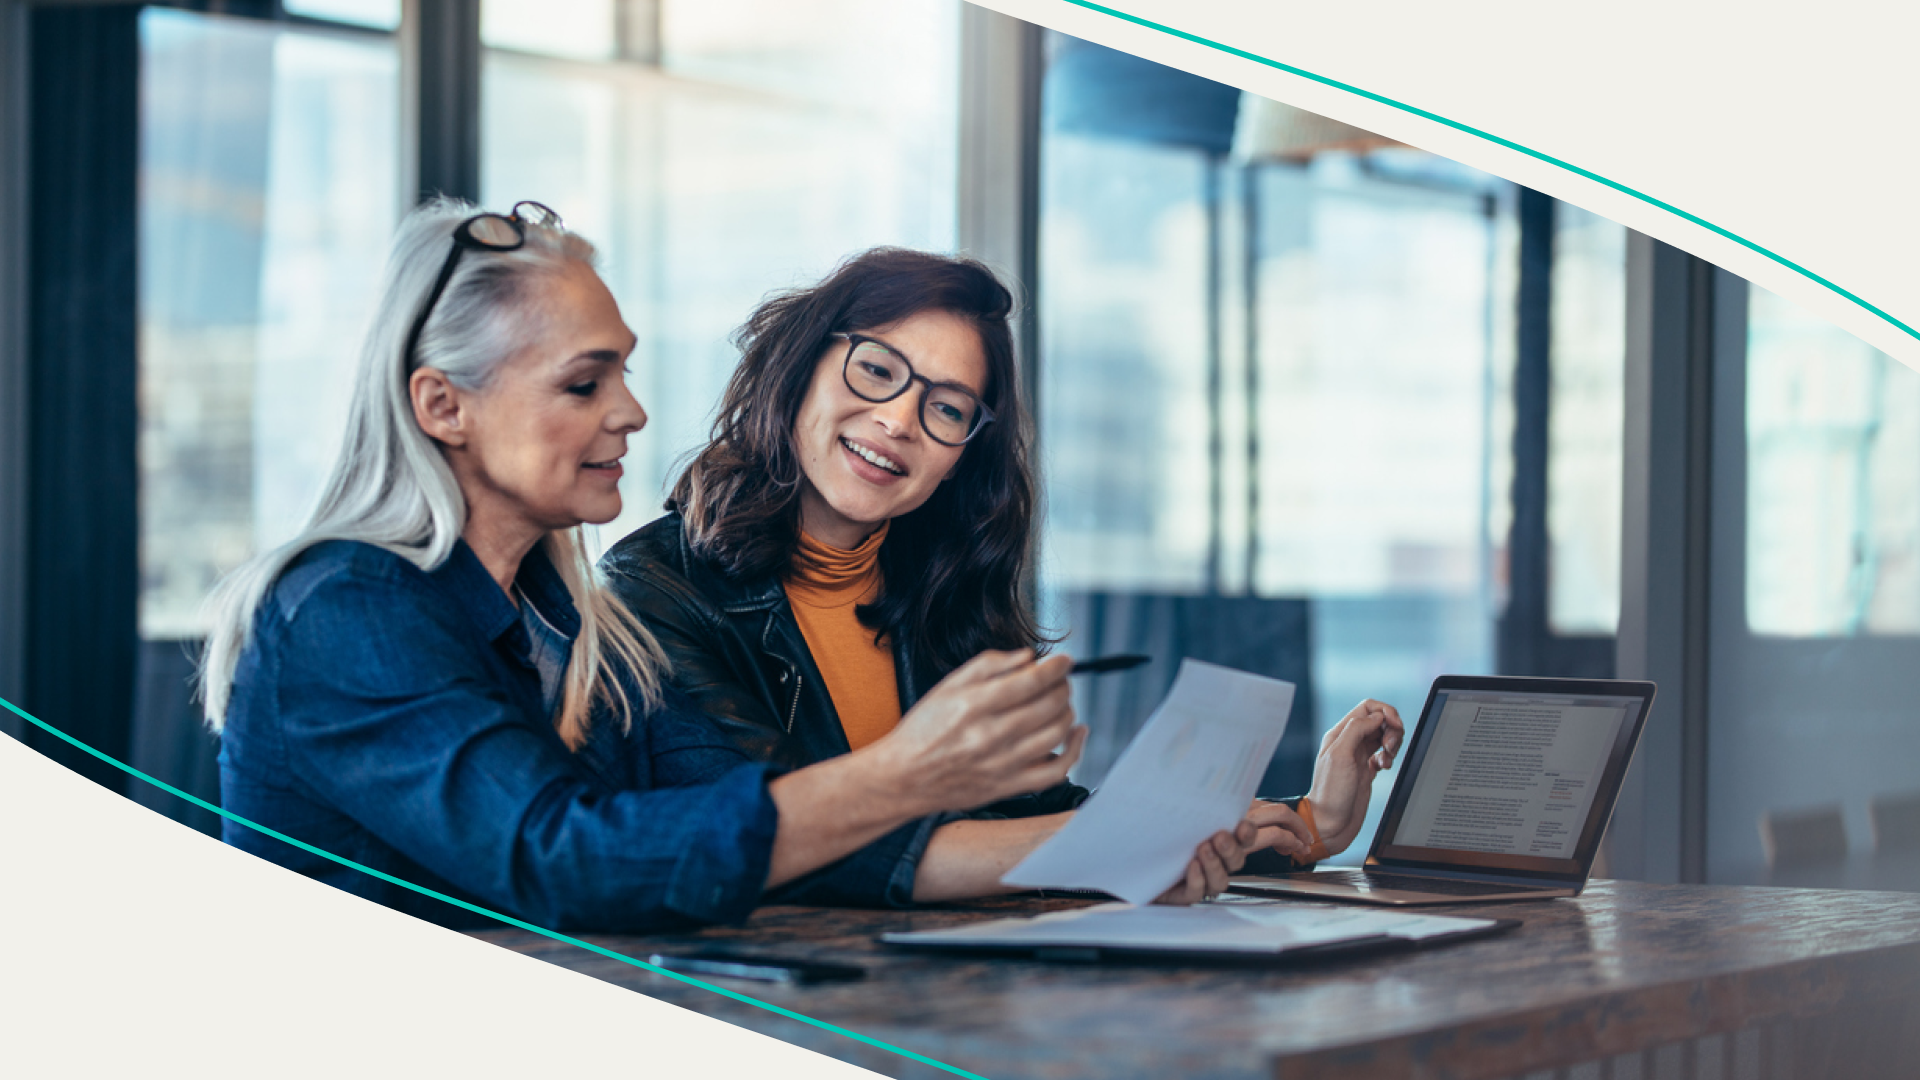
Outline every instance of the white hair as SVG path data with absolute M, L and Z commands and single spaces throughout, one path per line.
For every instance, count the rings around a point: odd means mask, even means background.
M 538 280 L 576 262 L 593 266 L 592 244 L 560 227 L 525 224 L 525 244 L 513 252 L 467 249 L 419 336 L 417 366 L 404 354 L 406 338 L 447 257 L 458 224 L 478 211 L 470 203 L 438 198 L 412 211 L 401 223 L 384 272 L 379 301 L 363 343 L 342 447 L 312 517 L 293 540 L 244 564 L 222 580 L 206 602 L 212 625 L 200 673 L 207 722 L 217 732 L 224 721 L 238 658 L 250 642 L 256 610 L 285 568 L 306 549 L 328 540 L 356 540 L 384 548 L 431 572 L 447 560 L 466 525 L 467 503 L 442 450 L 416 423 L 408 382 L 414 366 L 438 369 L 462 390 L 483 391 L 501 364 L 537 339 L 542 329 Z M 619 677 L 623 665 L 648 708 L 657 706 L 666 658 L 654 638 L 595 577 L 579 528 L 549 532 L 543 546 L 581 616 L 556 726 L 569 747 L 584 744 L 594 705 L 607 705 L 629 726 L 633 709 Z

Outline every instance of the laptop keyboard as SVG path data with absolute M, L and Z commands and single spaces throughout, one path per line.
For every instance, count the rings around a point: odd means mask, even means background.
M 1299 875 L 1296 880 L 1322 881 L 1353 886 L 1360 889 L 1379 890 L 1384 889 L 1464 896 L 1491 896 L 1531 892 L 1555 887 L 1549 884 L 1537 886 L 1513 886 L 1461 880 L 1361 870 L 1323 870 L 1307 875 Z

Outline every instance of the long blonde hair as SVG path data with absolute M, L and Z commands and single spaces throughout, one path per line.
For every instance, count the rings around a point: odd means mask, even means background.
M 384 548 L 431 572 L 451 555 L 466 523 L 466 501 L 440 447 L 417 426 L 409 394 L 406 337 L 448 253 L 454 229 L 477 208 L 459 200 L 436 199 L 412 211 L 400 225 L 383 277 L 380 299 L 363 344 L 343 444 L 316 508 L 303 530 L 290 542 L 250 560 L 223 579 L 207 601 L 212 625 L 200 672 L 206 721 L 216 732 L 223 724 L 239 657 L 250 641 L 256 610 L 284 569 L 305 550 L 328 539 L 358 541 Z M 420 365 L 444 372 L 455 385 L 472 392 L 484 389 L 501 364 L 535 340 L 541 329 L 536 279 L 562 271 L 570 261 L 592 266 L 596 252 L 588 241 L 559 227 L 526 224 L 524 246 L 510 252 L 467 250 L 423 329 L 417 348 Z M 548 533 L 542 547 L 578 609 L 581 627 L 573 646 L 556 727 L 568 746 L 577 749 L 585 742 L 595 706 L 606 706 L 630 727 L 634 705 L 623 686 L 623 668 L 647 708 L 657 707 L 666 657 L 649 631 L 596 579 L 579 527 Z

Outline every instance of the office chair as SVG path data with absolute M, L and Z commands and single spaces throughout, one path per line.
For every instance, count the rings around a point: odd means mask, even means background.
M 1784 868 L 1844 861 L 1849 851 L 1841 808 L 1838 804 L 1800 810 L 1762 812 L 1759 821 L 1760 835 L 1769 867 Z
M 1920 850 L 1920 791 L 1876 797 L 1869 801 L 1869 813 L 1876 855 Z

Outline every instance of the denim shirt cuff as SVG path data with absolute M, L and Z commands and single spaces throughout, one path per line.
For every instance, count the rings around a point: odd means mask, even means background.
M 936 828 L 964 815 L 943 813 L 911 821 L 838 861 L 772 890 L 766 902 L 811 905 L 890 907 L 911 907 L 914 882 L 920 860 Z
M 972 819 L 981 820 L 1034 817 L 1074 810 L 1083 804 L 1092 792 L 1064 780 L 1050 788 L 1005 799 L 967 812 L 965 816 Z
M 941 826 L 966 817 L 960 813 L 940 813 L 919 820 L 910 834 L 905 829 L 895 832 L 894 836 L 904 836 L 905 840 L 886 883 L 883 901 L 888 907 L 903 908 L 912 906 L 914 887 L 919 865 L 935 831 Z
M 684 837 L 684 853 L 677 863 L 667 890 L 666 906 L 680 914 L 703 923 L 736 923 L 744 920 L 759 903 L 768 872 L 779 817 L 767 786 L 777 771 L 764 764 L 748 764 L 732 770 L 709 785 L 682 790 L 703 792 L 703 805 L 693 817 L 705 824 Z

